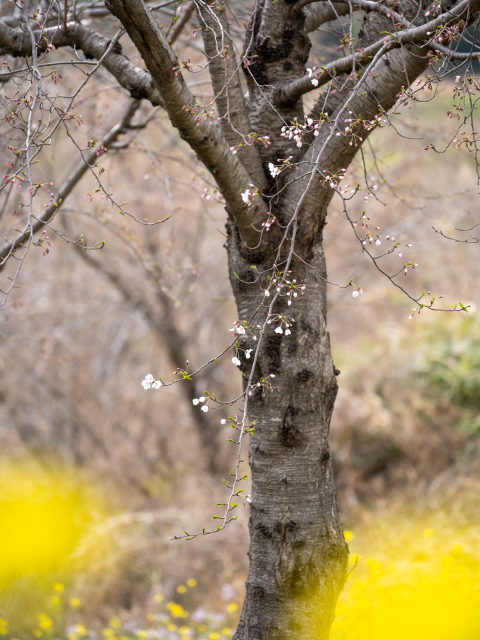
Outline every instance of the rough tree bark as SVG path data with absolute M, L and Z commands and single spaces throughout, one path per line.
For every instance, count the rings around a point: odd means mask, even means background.
M 250 567 L 246 598 L 235 640 L 327 640 L 336 603 L 346 577 L 348 550 L 343 534 L 332 473 L 329 445 L 329 426 L 337 390 L 336 371 L 332 358 L 327 323 L 326 267 L 321 237 L 333 191 L 318 174 L 304 198 L 297 217 L 298 225 L 290 278 L 306 284 L 306 292 L 289 308 L 285 298 L 279 298 L 274 311 L 295 318 L 292 336 L 268 331 L 263 335 L 253 380 L 274 373 L 274 394 L 257 391 L 250 397 L 249 417 L 259 421 L 249 451 L 252 480 Z M 249 93 L 245 99 L 236 71 L 240 63 L 229 35 L 227 16 L 220 3 L 196 2 L 215 93 L 222 95 L 217 99 L 219 125 L 211 127 L 200 121 L 198 127 L 189 111 L 196 104 L 181 75 L 173 72 L 179 61 L 142 0 L 107 0 L 106 5 L 121 22 L 146 63 L 147 73 L 129 64 L 118 49 L 108 57 L 110 71 L 135 95 L 145 97 L 167 109 L 171 122 L 213 175 L 226 201 L 229 272 L 240 321 L 265 319 L 264 279 L 253 285 L 258 273 L 273 268 L 284 231 L 276 224 L 260 240 L 257 231 L 271 207 L 282 226 L 292 219 L 326 136 L 307 138 L 301 150 L 279 135 L 283 123 L 305 118 L 302 95 L 313 88 L 304 73 L 310 50 L 309 31 L 350 10 L 349 2 L 259 1 L 249 23 L 242 54 Z M 393 106 L 402 87 L 408 87 L 427 67 L 425 40 L 434 25 L 427 26 L 426 7 L 414 0 L 402 0 L 396 7 L 399 14 L 415 23 L 415 31 L 392 37 L 391 49 L 376 62 L 372 74 L 364 76 L 366 67 L 384 44 L 385 32 L 394 33 L 389 6 L 363 0 L 351 4 L 376 13 L 367 13 L 355 55 L 340 58 L 334 92 L 331 86 L 317 100 L 310 116 L 328 112 L 331 123 L 339 115 L 338 130 L 344 131 L 348 110 L 368 121 Z M 332 136 L 323 150 L 319 169 L 333 173 L 348 167 L 358 150 L 347 136 Z M 70 35 L 58 31 L 55 42 L 60 47 L 74 40 L 101 54 L 107 45 L 77 25 Z M 15 55 L 24 55 L 29 45 L 22 34 L 4 26 L 0 28 L 0 48 Z M 447 18 L 458 22 L 463 15 L 470 22 L 480 4 L 478 0 L 443 5 Z M 268 163 L 292 156 L 302 167 L 275 180 L 268 171 Z M 254 145 L 241 147 L 236 156 L 228 150 L 251 132 L 271 138 L 271 146 Z M 260 195 L 249 208 L 239 196 L 253 182 L 265 196 L 280 192 L 271 203 Z M 256 343 L 246 334 L 239 338 L 242 348 L 255 348 Z M 290 248 L 290 231 L 280 258 L 284 261 Z M 332 74 L 323 72 L 319 84 L 329 83 Z M 364 78 L 361 91 L 353 93 L 357 79 Z M 248 362 L 241 369 L 248 376 Z

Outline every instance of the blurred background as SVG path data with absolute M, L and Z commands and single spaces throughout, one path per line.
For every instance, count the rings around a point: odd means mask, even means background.
M 118 625 L 128 630 L 153 615 L 173 626 L 165 637 L 177 637 L 186 611 L 195 611 L 196 633 L 223 634 L 235 627 L 248 567 L 247 509 L 223 533 L 184 543 L 171 537 L 208 527 L 216 506 L 225 496 L 222 480 L 233 469 L 235 453 L 219 420 L 228 412 L 201 412 L 191 401 L 206 389 L 227 400 L 240 394 L 240 375 L 227 356 L 205 368 L 199 378 L 147 393 L 140 384 L 147 373 L 172 381 L 176 367 L 194 369 L 223 350 L 229 342 L 229 328 L 238 317 L 228 279 L 225 243 L 225 212 L 204 169 L 173 130 L 165 113 L 158 110 L 145 128 L 128 133 L 100 159 L 103 187 L 138 220 L 171 219 L 158 226 L 143 226 L 120 213 L 97 192 L 97 180 L 87 172 L 56 216 L 53 226 L 92 245 L 107 241 L 102 251 L 83 251 L 49 231 L 50 251 L 32 246 L 18 283 L 0 314 L 0 562 L 0 613 L 19 637 L 37 624 L 37 636 L 48 635 L 60 601 L 68 604 L 68 624 L 108 625 L 114 636 Z M 349 291 L 330 286 L 328 323 L 340 389 L 330 430 L 334 469 L 342 517 L 354 555 L 392 557 L 392 539 L 410 563 L 429 562 L 454 548 L 452 564 L 466 558 L 462 540 L 467 537 L 469 563 L 480 535 L 480 330 L 479 321 L 480 245 L 453 241 L 470 239 L 476 232 L 458 232 L 480 222 L 476 171 L 473 154 L 450 145 L 444 155 L 422 150 L 428 143 L 443 151 L 454 133 L 457 122 L 444 115 L 452 107 L 453 83 L 444 82 L 437 94 L 424 90 L 425 103 L 414 103 L 392 119 L 395 126 L 374 131 L 344 182 L 365 187 L 365 171 L 378 199 L 365 200 L 361 191 L 348 203 L 351 216 L 358 219 L 364 210 L 386 246 L 387 233 L 403 245 L 384 260 L 386 270 L 397 271 L 408 259 L 420 266 L 397 279 L 415 298 L 428 289 L 446 310 L 461 301 L 468 313 L 413 312 L 415 305 L 374 268 L 351 231 L 339 201 L 333 200 L 324 239 L 330 281 L 344 285 L 352 278 L 365 292 L 355 300 Z M 100 69 L 75 104 L 85 123 L 71 132 L 81 148 L 119 121 L 131 99 Z M 52 180 L 55 193 L 79 161 L 78 151 L 62 129 L 34 169 L 38 180 Z M 1 238 L 11 233 L 20 194 L 14 184 L 0 195 Z M 202 105 L 211 98 L 205 72 L 187 77 Z M 81 81 L 78 70 L 62 66 L 61 87 L 69 94 Z M 152 114 L 152 107 L 142 102 L 133 120 L 140 121 Z M 71 51 L 54 51 L 55 60 L 71 60 Z M 123 37 L 122 43 L 135 64 L 142 64 Z M 400 541 L 411 532 L 422 548 Z M 378 580 L 378 566 L 370 562 L 370 578 Z M 12 96 L 13 84 L 3 83 L 3 94 Z M 3 140 L 12 132 L 2 123 Z M 82 637 L 81 628 L 73 628 L 73 637 Z M 192 46 L 192 60 L 202 59 Z M 10 270 L 0 273 L 3 285 Z

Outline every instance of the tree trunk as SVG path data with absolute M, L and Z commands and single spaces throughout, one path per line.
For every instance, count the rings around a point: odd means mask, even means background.
M 326 323 L 326 283 L 312 270 L 296 259 L 292 265 L 293 278 L 307 286 L 305 294 L 297 298 L 290 308 L 284 298 L 280 298 L 274 311 L 295 318 L 291 335 L 274 333 L 278 323 L 269 324 L 261 345 L 254 380 L 272 373 L 274 391 L 263 396 L 259 388 L 250 398 L 249 419 L 258 419 L 255 434 L 251 436 L 249 458 L 252 476 L 252 497 L 250 521 L 250 569 L 246 585 L 246 598 L 235 640 L 328 639 L 337 599 L 346 578 L 348 548 L 344 539 L 332 473 L 329 443 L 329 425 L 337 391 L 336 370 L 333 363 Z M 257 272 L 251 269 L 251 256 L 242 256 L 233 225 L 229 225 L 229 263 L 232 284 L 241 320 L 250 318 L 262 301 L 263 293 L 258 284 L 244 284 L 242 280 L 251 282 Z M 298 254 L 325 278 L 326 272 L 320 229 L 313 244 L 298 249 Z M 239 341 L 243 349 L 255 347 L 254 340 L 244 335 Z M 273 263 L 270 256 L 257 265 L 258 271 Z M 243 364 L 242 371 L 249 375 Z

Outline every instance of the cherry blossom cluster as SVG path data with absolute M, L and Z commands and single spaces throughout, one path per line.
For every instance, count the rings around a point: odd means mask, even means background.
M 254 132 L 248 134 L 245 138 L 245 142 L 230 147 L 230 150 L 234 156 L 237 153 L 239 149 L 245 146 L 250 146 L 259 143 L 263 144 L 266 149 L 271 143 L 269 136 L 259 136 Z
M 270 374 L 265 377 L 261 377 L 257 383 L 251 385 L 248 394 L 251 397 L 257 389 L 261 389 L 262 397 L 265 397 L 265 388 L 268 388 L 273 393 L 273 387 L 269 379 L 270 378 L 275 378 L 275 374 Z
M 345 168 L 341 168 L 337 173 L 333 174 L 328 170 L 324 170 L 323 173 L 324 179 L 320 181 L 324 187 L 328 183 L 331 188 L 339 188 L 339 184 L 341 180 L 345 179 L 347 170 Z M 349 186 L 347 185 L 344 187 L 346 188 Z
M 296 279 L 291 280 L 293 281 L 285 280 L 278 281 L 276 277 L 271 280 L 273 284 L 276 288 L 276 292 L 280 294 L 283 297 L 288 296 L 287 304 L 291 307 L 292 301 L 292 297 L 297 299 L 298 294 L 303 295 L 306 289 L 306 285 L 297 283 Z M 269 296 L 268 290 L 264 293 Z M 290 332 L 286 333 L 287 336 Z
M 308 68 L 306 70 L 308 74 L 308 75 L 311 79 L 311 82 L 313 86 L 317 87 L 319 83 L 319 82 L 318 78 L 314 75 L 314 73 L 319 67 L 314 66 L 312 69 Z
M 272 225 L 276 221 L 276 217 L 270 212 L 267 212 L 267 220 L 263 222 L 261 226 L 267 231 L 269 231 L 269 230 Z
M 152 374 L 147 374 L 142 382 L 142 387 L 146 390 L 148 390 L 152 388 L 154 389 L 158 389 L 162 386 L 162 382 L 159 380 L 155 380 Z
M 431 8 L 425 13 L 425 17 L 431 15 L 436 16 L 440 14 L 442 10 L 441 0 L 436 0 L 433 4 Z
M 343 48 L 351 45 L 355 40 L 355 38 L 350 36 L 346 33 L 344 33 L 341 38 L 340 40 L 340 44 L 336 48 L 337 51 Z
M 451 26 L 444 27 L 440 25 L 433 35 L 432 42 L 448 44 L 449 42 L 457 40 L 464 29 L 464 25 L 463 21 L 462 21 Z M 427 32 L 427 35 L 432 35 L 432 32 Z
M 348 145 L 357 147 L 359 142 L 363 142 L 363 138 L 357 133 L 358 128 L 370 131 L 387 123 L 386 114 L 379 105 L 381 112 L 375 116 L 373 120 L 364 120 L 361 115 L 357 116 L 351 111 L 348 112 L 351 115 L 355 117 L 351 118 L 345 119 L 345 123 L 348 123 L 343 132 L 337 132 L 336 136 L 351 136 L 351 140 Z
M 241 193 L 241 195 L 243 202 L 249 206 L 251 205 L 259 193 L 259 189 L 252 184 L 250 184 L 248 190 L 247 188 L 245 192 Z
M 459 138 L 454 138 L 455 148 L 458 149 L 463 143 L 467 149 L 473 147 L 477 141 L 475 138 L 476 132 L 473 131 L 471 134 L 468 134 L 464 131 L 462 131 Z M 470 140 L 470 135 L 472 136 Z
M 247 349 L 245 350 L 241 348 L 238 342 L 237 342 L 235 346 L 235 355 L 232 359 L 232 363 L 237 366 L 241 366 L 241 362 L 238 356 L 239 356 L 240 352 L 243 351 L 247 360 L 250 359 L 253 349 Z
M 198 126 L 200 126 L 201 120 L 207 121 L 211 125 L 218 121 L 214 115 L 215 106 L 212 106 L 210 110 L 207 107 L 196 104 L 193 108 L 190 108 L 185 105 L 181 108 L 190 114 L 191 114 Z
M 275 329 L 275 333 L 280 334 L 290 335 L 291 333 L 290 327 L 292 327 L 295 320 L 286 316 L 282 314 L 270 314 L 270 318 L 267 322 L 268 325 L 274 322 L 281 322 Z
M 289 125 L 284 125 L 281 130 L 281 137 L 295 140 L 297 144 L 297 147 L 301 147 L 303 143 L 303 137 L 309 133 L 313 132 L 314 136 L 318 136 L 323 124 L 328 120 L 328 114 L 320 114 L 320 120 L 315 121 L 307 116 L 304 117 L 304 124 L 299 124 L 297 118 Z
M 65 112 L 60 114 L 64 122 L 67 121 L 72 120 L 76 120 L 78 126 L 85 125 L 85 121 L 82 119 L 82 115 L 68 112 Z
M 290 156 L 285 159 L 277 159 L 278 165 L 271 163 L 268 165 L 270 173 L 274 179 L 284 168 L 293 168 L 298 169 L 298 165 L 291 162 L 294 156 Z
M 178 76 L 181 71 L 181 70 L 185 69 L 190 72 L 193 72 L 193 68 L 194 66 L 189 57 L 188 59 L 181 62 L 179 66 L 173 67 L 172 70 L 175 71 L 175 76 Z
M 45 248 L 45 244 L 48 244 L 49 247 L 53 246 L 51 242 L 48 240 L 50 240 L 49 236 L 43 235 L 38 239 L 38 241 L 33 243 L 35 246 L 44 247 L 45 251 L 43 252 L 43 256 L 46 257 L 50 252 L 50 248 Z M 42 233 L 42 234 L 46 234 L 47 232 L 45 229 Z
M 208 403 L 209 397 L 205 396 L 202 396 L 198 398 L 194 398 L 192 401 L 195 406 L 202 404 L 201 409 L 204 413 L 208 412 Z
M 352 297 L 355 298 L 364 293 L 362 288 L 360 287 L 356 287 L 355 286 L 352 281 L 350 284 L 355 287 L 354 290 L 352 292 Z
M 99 144 L 95 137 L 93 139 L 87 142 L 87 148 L 97 148 L 96 155 L 98 158 L 102 155 L 107 152 L 107 148 L 103 145 Z
M 252 329 L 262 329 L 261 325 L 250 325 L 246 322 L 241 322 L 237 320 L 233 323 L 233 327 L 228 330 L 237 336 L 243 335 L 248 332 L 253 340 L 256 341 L 257 337 Z
M 463 91 L 466 91 L 470 94 L 472 94 L 474 90 L 480 90 L 480 86 L 478 77 L 474 75 L 467 69 L 464 77 L 460 76 L 456 76 L 455 84 L 460 84 L 463 86 L 454 87 L 454 93 L 453 97 L 459 97 L 463 95 Z
M 209 201 L 214 201 L 220 204 L 225 205 L 225 200 L 223 196 L 217 188 L 204 188 L 204 191 L 201 197 Z

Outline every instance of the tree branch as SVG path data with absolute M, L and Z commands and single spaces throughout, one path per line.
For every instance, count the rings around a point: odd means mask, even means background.
M 349 7 L 347 3 L 342 3 L 338 2 L 328 3 L 324 1 L 319 2 L 312 2 L 304 7 L 305 21 L 305 29 L 308 33 L 314 31 L 323 24 L 334 20 L 338 17 L 349 13 Z
M 97 148 L 92 148 L 75 168 L 55 196 L 55 202 L 44 210 L 42 216 L 37 219 L 33 224 L 33 233 L 37 232 L 54 217 L 59 208 L 83 176 L 90 168 L 95 161 L 97 152 Z M 110 129 L 101 140 L 100 145 L 108 148 L 117 138 L 121 134 L 126 131 L 131 120 L 134 114 L 140 105 L 140 101 L 132 100 L 120 122 Z M 7 242 L 0 250 L 0 271 L 4 268 L 9 258 L 13 256 L 15 251 L 21 247 L 26 241 L 30 239 L 31 233 L 29 228 L 26 232 L 20 234 L 11 242 Z
M 162 105 L 162 99 L 154 85 L 150 73 L 132 64 L 121 52 L 121 47 L 118 43 L 104 59 L 103 66 L 114 76 L 121 86 L 128 90 L 131 96 L 136 99 L 147 99 L 154 105 Z M 79 24 L 73 22 L 68 24 L 67 32 L 60 28 L 56 27 L 45 29 L 43 33 L 49 41 L 57 48 L 69 46 L 82 50 L 87 57 L 99 60 L 105 52 L 110 43 L 109 39 Z M 32 48 L 29 35 L 11 28 L 0 20 L 0 55 L 7 54 L 17 57 L 32 56 Z M 38 42 L 38 51 L 45 51 L 48 43 L 43 39 Z M 34 35 L 39 39 L 39 32 Z
M 119 19 L 142 56 L 157 88 L 161 94 L 164 105 L 174 126 L 179 130 L 181 136 L 196 153 L 215 179 L 237 225 L 242 241 L 250 245 L 257 243 L 258 235 L 252 225 L 259 224 L 266 219 L 267 204 L 258 196 L 249 208 L 243 201 L 240 192 L 249 188 L 251 178 L 239 158 L 231 153 L 229 145 L 218 127 L 209 125 L 208 118 L 193 118 L 201 115 L 201 111 L 192 112 L 198 107 L 181 74 L 174 71 L 174 67 L 178 67 L 178 61 L 165 36 L 146 8 L 141 0 L 107 0 L 107 7 Z
M 244 144 L 238 151 L 238 156 L 248 170 L 253 182 L 263 191 L 268 184 L 263 170 L 257 145 L 251 144 L 245 144 L 245 137 L 252 132 L 240 80 L 239 66 L 237 60 L 234 43 L 230 35 L 228 22 L 225 9 L 217 12 L 201 0 L 197 4 L 205 47 L 205 51 L 209 59 L 209 70 L 216 99 L 217 111 L 223 135 L 230 146 Z
M 391 49 L 397 48 L 404 44 L 410 43 L 421 44 L 430 38 L 432 33 L 445 22 L 451 24 L 459 21 L 465 17 L 466 11 L 472 13 L 480 8 L 480 0 L 462 0 L 453 8 L 429 22 L 417 27 L 412 27 L 386 36 L 359 52 L 328 64 L 321 68 L 321 73 L 317 76 L 318 84 L 312 85 L 312 78 L 305 76 L 290 83 L 279 87 L 276 93 L 276 105 L 293 103 L 303 95 L 330 81 L 333 76 L 350 72 L 355 64 L 364 65 L 373 59 L 374 55 L 381 49 L 387 39 L 391 40 Z

